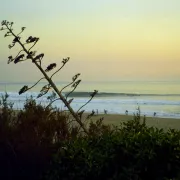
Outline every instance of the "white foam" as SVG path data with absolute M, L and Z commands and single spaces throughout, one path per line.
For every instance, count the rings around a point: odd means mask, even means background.
M 112 97 L 104 98 L 103 97 L 99 98 L 95 98 L 87 105 L 83 108 L 87 111 L 85 112 L 91 112 L 94 108 L 94 110 L 98 109 L 99 113 L 104 113 L 104 109 L 106 109 L 107 110 L 109 114 L 125 114 L 125 111 L 128 110 L 128 114 L 133 115 L 136 111 L 137 106 L 140 106 L 141 112 L 142 115 L 151 116 L 153 116 L 155 111 L 156 113 L 156 117 L 176 118 L 180 118 L 180 114 L 173 110 L 178 107 L 180 105 L 180 101 L 164 100 L 158 99 L 158 100 L 152 96 L 151 99 L 143 99 L 142 97 L 138 98 L 130 97 L 125 97 L 116 99 Z M 9 97 L 8 99 L 9 101 L 14 103 L 14 109 L 23 109 L 24 105 L 26 99 L 32 96 L 38 102 L 36 103 L 40 103 L 43 105 L 48 105 L 49 101 L 48 102 L 47 97 L 52 93 L 48 93 L 44 96 L 37 99 L 36 99 L 37 95 L 40 93 L 34 92 L 27 92 L 21 95 L 15 92 L 8 92 Z M 90 99 L 88 98 L 84 97 L 82 98 L 74 98 L 74 99 L 71 105 L 76 110 L 77 110 L 85 103 Z M 66 109 L 61 101 L 57 101 L 52 105 L 62 109 Z M 4 95 L 5 93 L 4 92 L 0 92 L 0 96 Z M 171 113 L 166 109 L 172 109 Z

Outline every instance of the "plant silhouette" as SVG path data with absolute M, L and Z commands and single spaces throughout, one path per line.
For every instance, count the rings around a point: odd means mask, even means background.
M 52 79 L 54 75 L 60 71 L 66 64 L 70 59 L 70 57 L 64 58 L 62 61 L 62 66 L 58 69 L 50 76 L 49 77 L 47 73 L 52 70 L 56 68 L 56 63 L 52 63 L 48 65 L 45 69 L 42 66 L 41 62 L 44 57 L 44 53 L 41 53 L 37 55 L 36 56 L 37 52 L 31 49 L 36 45 L 40 38 L 36 37 L 29 36 L 24 43 L 21 40 L 21 33 L 27 28 L 23 27 L 22 27 L 20 32 L 16 35 L 12 27 L 14 23 L 3 20 L 1 24 L 2 26 L 1 30 L 6 32 L 4 36 L 5 37 L 11 36 L 14 38 L 12 42 L 13 43 L 8 45 L 9 49 L 13 48 L 16 44 L 19 44 L 22 48 L 15 57 L 11 56 L 8 57 L 8 64 L 12 62 L 16 63 L 17 64 L 23 61 L 30 60 L 34 63 L 34 64 L 39 70 L 42 73 L 43 77 L 38 80 L 33 86 L 29 87 L 25 85 L 20 89 L 19 94 L 21 94 L 31 89 L 39 83 L 42 79 L 46 79 L 48 83 L 47 85 L 43 86 L 38 96 L 36 97 L 38 98 L 44 95 L 49 92 L 50 88 L 54 90 L 58 97 L 58 98 L 51 100 L 50 104 L 51 104 L 57 100 L 61 100 L 67 108 L 74 119 L 79 125 L 82 130 L 88 135 L 88 131 L 85 125 L 82 120 L 82 115 L 84 111 L 85 110 L 80 110 L 91 101 L 98 92 L 96 89 L 91 95 L 90 93 L 90 99 L 81 107 L 75 113 L 75 110 L 71 107 L 71 103 L 74 99 L 68 99 L 69 95 L 73 93 L 80 83 L 82 81 L 81 80 L 77 78 L 81 75 L 79 73 L 72 77 L 72 82 L 71 82 L 60 90 L 57 87 Z M 62 91 L 71 85 L 72 89 L 69 93 L 64 96 L 62 93 Z M 29 48 L 27 47 L 30 46 Z

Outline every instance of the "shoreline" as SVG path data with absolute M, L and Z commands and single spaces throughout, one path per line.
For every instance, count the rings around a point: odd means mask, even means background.
M 180 117 L 176 116 L 167 116 L 163 115 L 165 116 L 161 116 L 157 114 L 155 116 L 151 115 L 145 115 L 146 118 L 151 118 L 166 119 L 179 119 L 180 121 Z M 107 110 L 107 114 L 103 113 L 104 112 L 100 112 L 98 113 L 99 117 L 101 114 L 101 116 L 108 115 L 116 115 L 123 116 L 129 116 L 129 117 L 133 116 L 131 117 L 135 116 L 131 113 L 130 113 L 127 115 L 124 113 L 118 113 L 108 112 Z M 91 111 L 85 111 L 84 114 L 90 114 L 93 112 Z M 20 108 L 19 109 L 17 108 L 13 108 L 14 111 L 24 110 Z M 141 113 L 141 117 L 144 117 L 144 115 L 145 114 Z M 68 110 L 61 110 L 64 111 L 68 112 Z M 95 112 L 95 117 L 97 114 L 95 110 Z
M 180 118 L 166 118 L 154 116 L 152 117 L 147 117 L 146 115 L 146 125 L 149 127 L 153 127 L 162 128 L 166 130 L 169 130 L 167 129 L 171 128 L 175 129 L 180 130 Z M 102 113 L 102 114 L 99 113 L 98 115 L 96 114 L 89 119 L 89 121 L 91 120 L 95 121 L 101 118 L 105 118 L 103 120 L 104 124 L 114 125 L 117 126 L 124 122 L 126 122 L 130 120 L 133 120 L 134 115 L 112 114 L 106 114 Z M 85 118 L 91 113 L 85 112 L 82 116 L 83 119 L 87 119 Z M 143 120 L 144 116 L 141 116 L 141 122 L 143 122 Z M 14 110 L 16 114 L 18 111 L 18 110 Z M 1 112 L 1 107 L 0 110 Z M 68 112 L 67 110 L 66 112 Z
M 154 127 L 166 129 L 166 130 L 170 128 L 176 129 L 180 130 L 180 119 L 168 118 L 150 117 L 146 117 L 146 123 L 148 127 Z M 92 120 L 98 120 L 99 118 L 104 117 L 104 118 L 103 122 L 106 124 L 120 125 L 120 123 L 125 122 L 126 122 L 133 119 L 134 116 L 133 115 L 129 115 L 111 114 L 100 114 L 92 117 Z M 85 112 L 83 116 L 85 117 L 89 114 Z M 141 121 L 142 121 L 144 117 L 142 115 L 141 117 Z
M 179 119 L 180 121 L 180 117 L 174 116 L 168 116 L 170 117 L 164 116 L 157 116 L 159 115 L 152 116 L 148 115 L 150 116 L 146 115 L 144 116 L 147 118 L 152 118 L 167 119 Z M 127 116 L 131 117 L 132 115 L 132 117 L 135 115 L 131 114 L 127 114 L 129 115 L 118 113 L 110 113 L 106 114 L 107 115 L 116 115 L 123 116 Z M 105 115 L 104 113 L 98 113 L 98 115 Z M 85 112 L 85 114 L 89 114 L 92 112 Z M 95 112 L 95 117 L 97 115 Z M 142 118 L 144 115 L 141 115 Z

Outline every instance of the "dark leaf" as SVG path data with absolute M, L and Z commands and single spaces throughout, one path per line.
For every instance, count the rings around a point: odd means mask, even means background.
M 93 97 L 99 92 L 97 90 L 93 90 L 95 91 L 91 94 L 89 95 L 92 97 Z
M 26 43 L 29 43 L 32 38 L 32 36 L 29 36 L 27 40 L 26 39 Z
M 36 42 L 40 39 L 36 37 L 29 36 L 29 37 L 26 41 L 26 43 L 31 43 Z
M 49 72 L 50 71 L 56 67 L 56 63 L 54 63 L 50 64 L 46 69 L 45 72 Z
M 3 20 L 1 23 L 2 27 L 4 25 L 6 25 L 6 20 Z
M 48 92 L 50 88 L 46 88 L 44 86 L 37 97 L 38 98 L 44 95 Z
M 8 64 L 14 60 L 12 56 L 9 56 L 8 59 Z
M 62 62 L 64 65 L 69 61 L 70 57 L 66 57 L 68 58 L 64 58 Z
M 71 87 L 72 87 L 76 88 L 79 84 L 81 81 L 82 80 L 79 80 L 75 82 Z
M 20 36 L 19 38 L 18 36 L 14 38 L 13 42 L 14 44 L 20 40 Z
M 27 27 L 22 27 L 21 30 L 24 31 L 24 29 Z
M 43 86 L 40 92 L 43 92 L 50 89 L 51 87 L 49 84 L 44 86 Z
M 27 91 L 28 90 L 28 86 L 25 85 L 25 86 L 20 89 L 19 94 L 19 95 Z
M 20 61 L 22 61 L 20 60 L 24 58 L 24 54 L 22 54 L 18 56 L 14 61 L 15 64 L 19 62 Z
M 80 73 L 76 74 L 75 76 L 73 76 L 72 80 L 75 81 L 80 75 Z
M 43 60 L 41 59 L 45 56 L 44 55 L 43 53 L 38 55 L 33 59 L 33 63 L 34 62 L 37 60 Z
M 43 86 L 41 90 L 39 95 L 36 97 L 38 98 L 44 95 L 48 92 L 51 87 L 52 86 L 48 84 L 48 85 Z
M 29 59 L 34 56 L 35 56 L 36 52 L 37 51 L 33 51 L 29 52 L 29 54 L 27 55 L 27 59 Z
M 8 47 L 10 50 L 13 46 L 14 47 L 15 44 L 11 44 L 13 45 L 9 44 Z

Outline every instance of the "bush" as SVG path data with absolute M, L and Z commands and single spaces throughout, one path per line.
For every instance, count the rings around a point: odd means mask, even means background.
M 66 113 L 59 110 L 50 106 L 44 108 L 41 104 L 37 104 L 35 100 L 31 98 L 27 99 L 24 105 L 24 109 L 17 111 L 13 110 L 13 104 L 8 101 L 8 94 L 5 94 L 0 102 L 0 146 L 0 177 L 4 179 L 14 179 L 14 177 L 18 177 L 18 179 L 39 179 L 40 175 L 47 170 L 52 160 L 53 155 L 56 154 L 59 148 L 63 147 L 65 142 L 75 141 L 81 137 L 86 138 L 85 134 L 79 131 L 79 126 L 71 123 L 72 119 Z M 94 132 L 94 136 L 105 132 L 108 126 L 103 125 L 102 120 L 91 123 L 89 127 L 89 132 Z
M 56 146 L 60 147 L 62 142 L 71 138 L 76 138 L 78 135 L 78 131 L 76 131 L 76 127 L 70 127 L 68 118 L 65 113 L 54 109 L 50 106 L 46 108 L 41 105 L 36 103 L 32 98 L 26 100 L 23 110 L 17 111 L 13 111 L 11 103 L 8 103 L 8 94 L 2 97 L 1 105 L 0 120 L 0 161 L 0 167 L 2 167 L 0 171 L 0 177 L 6 177 L 5 179 L 17 176 L 19 180 L 21 176 L 22 179 L 34 179 L 38 177 L 48 166 L 51 160 L 52 154 L 56 152 L 57 148 Z
M 157 180 L 164 179 L 180 178 L 179 174 L 180 170 L 180 147 L 179 142 L 180 136 L 180 132 L 171 129 L 167 132 L 164 132 L 163 129 L 151 128 L 138 124 L 137 119 L 124 123 L 122 127 L 115 131 L 110 131 L 99 136 L 80 138 L 75 141 L 70 141 L 65 144 L 64 148 L 60 148 L 58 152 L 54 155 L 54 159 L 51 168 L 46 175 L 46 179 L 52 179 L 54 180 L 61 179 L 115 179 L 129 180 L 140 179 L 153 179 Z M 134 126 L 140 131 L 134 131 Z
M 8 95 L 6 94 L 0 103 L 1 107 L 0 118 L 1 125 L 0 132 L 0 173 L 1 179 L 41 179 L 45 180 L 72 179 L 101 179 L 108 180 L 112 179 L 133 180 L 137 179 L 142 180 L 153 179 L 157 180 L 166 179 L 180 179 L 179 173 L 180 171 L 180 131 L 170 129 L 167 131 L 152 127 L 146 127 L 145 120 L 141 123 L 140 114 L 136 114 L 133 120 L 122 123 L 120 127 L 115 127 L 104 125 L 102 119 L 95 122 L 91 121 L 88 130 L 90 135 L 82 134 L 76 126 L 71 124 L 70 119 L 66 114 L 51 107 L 46 108 L 36 102 L 31 98 L 26 100 L 23 111 L 13 111 L 13 107 L 12 103 L 8 103 Z

